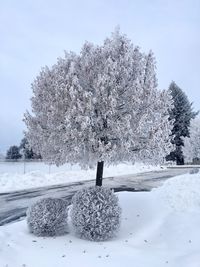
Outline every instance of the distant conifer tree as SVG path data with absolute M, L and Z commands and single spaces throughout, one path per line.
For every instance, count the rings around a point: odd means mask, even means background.
M 178 165 L 184 165 L 184 160 L 183 151 L 182 149 L 184 145 L 184 137 L 189 137 L 190 135 L 189 128 L 191 119 L 195 118 L 195 117 L 198 113 L 199 112 L 194 112 L 192 107 L 192 103 L 190 103 L 186 94 L 178 87 L 174 81 L 170 84 L 169 89 L 169 91 L 171 95 L 173 100 L 174 106 L 170 111 L 170 118 L 173 122 L 172 137 L 173 135 L 172 142 L 173 146 L 174 144 L 174 150 L 170 152 L 170 153 L 166 158 L 167 160 L 176 161 L 177 166 Z
M 16 160 L 21 158 L 23 156 L 20 154 L 20 150 L 19 147 L 14 145 L 15 146 L 12 146 L 7 150 L 6 159 L 12 159 Z

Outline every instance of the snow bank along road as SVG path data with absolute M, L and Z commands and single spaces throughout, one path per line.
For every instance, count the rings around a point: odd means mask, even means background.
M 18 220 L 25 215 L 27 207 L 38 199 L 42 197 L 61 197 L 70 200 L 75 192 L 84 186 L 89 186 L 94 185 L 94 180 L 87 181 L 76 182 L 69 184 L 63 184 L 44 187 L 31 189 L 12 192 L 0 194 L 0 226 L 10 222 Z M 103 185 L 112 188 L 117 192 L 122 191 L 149 191 L 153 188 L 157 187 L 163 183 L 166 179 L 189 172 L 190 168 L 182 168 L 178 169 L 171 169 L 141 173 L 137 174 L 103 178 Z

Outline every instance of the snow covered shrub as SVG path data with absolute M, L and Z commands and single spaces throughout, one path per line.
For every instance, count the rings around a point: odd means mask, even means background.
M 106 240 L 113 237 L 116 233 L 119 228 L 120 224 L 120 220 L 121 210 L 118 203 L 118 198 L 113 192 L 113 191 L 107 188 L 95 186 L 95 187 L 86 188 L 79 191 L 73 196 L 72 201 L 72 206 L 71 215 L 72 223 L 76 233 L 82 238 L 88 239 L 94 241 L 101 241 Z
M 61 235 L 67 232 L 67 209 L 68 203 L 65 201 L 61 199 L 57 198 L 45 198 L 38 201 L 28 208 L 27 213 L 27 222 L 30 232 L 38 236 L 52 236 Z
M 195 174 L 199 172 L 199 168 L 194 168 L 190 170 L 189 173 L 191 174 Z

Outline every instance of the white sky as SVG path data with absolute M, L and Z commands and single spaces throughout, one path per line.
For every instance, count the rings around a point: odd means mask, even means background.
M 200 0 L 114 0 L 19 0 L 0 1 L 0 122 L 0 153 L 5 151 L 9 146 L 14 144 L 18 145 L 23 136 L 24 124 L 22 120 L 24 111 L 30 108 L 30 98 L 32 94 L 30 84 L 44 65 L 50 65 L 56 62 L 57 57 L 64 55 L 63 50 L 70 50 L 78 52 L 85 40 L 100 44 L 114 29 L 116 25 L 120 25 L 121 31 L 127 34 L 134 44 L 140 46 L 143 51 L 153 50 L 157 60 L 157 73 L 160 89 L 167 89 L 172 79 L 183 89 L 194 104 L 195 109 L 200 109 L 200 27 Z

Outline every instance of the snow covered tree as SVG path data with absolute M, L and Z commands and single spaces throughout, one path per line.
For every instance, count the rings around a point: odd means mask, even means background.
M 173 100 L 174 106 L 170 111 L 170 120 L 174 121 L 172 132 L 173 138 L 172 137 L 172 142 L 175 146 L 175 150 L 171 151 L 169 155 L 165 158 L 168 160 L 176 161 L 177 165 L 182 165 L 184 164 L 184 160 L 182 148 L 184 145 L 184 137 L 189 137 L 189 132 L 190 122 L 198 113 L 193 111 L 192 107 L 192 103 L 190 103 L 185 93 L 177 86 L 175 82 L 170 83 L 169 91 Z
M 127 37 L 116 30 L 111 37 L 106 39 L 102 46 L 96 46 L 86 41 L 79 55 L 72 53 L 66 53 L 64 58 L 60 58 L 51 68 L 44 67 L 32 85 L 33 92 L 32 103 L 32 113 L 26 112 L 25 121 L 28 129 L 26 136 L 34 151 L 39 154 L 49 163 L 62 164 L 66 162 L 79 163 L 84 167 L 93 166 L 98 162 L 96 185 L 101 185 L 104 161 L 108 164 L 115 164 L 125 160 L 136 160 L 161 161 L 169 151 L 171 147 L 169 136 L 171 132 L 171 123 L 168 119 L 168 111 L 171 106 L 171 98 L 167 91 L 158 91 L 155 69 L 155 61 L 152 51 L 147 55 L 141 52 L 139 48 L 134 46 Z
M 133 147 L 134 155 L 135 159 L 145 160 L 154 162 L 160 162 L 163 158 L 168 152 L 171 148 L 170 141 L 169 137 L 171 133 L 172 123 L 168 121 L 169 115 L 168 110 L 172 108 L 171 103 L 171 99 L 169 94 L 166 90 L 161 91 L 157 89 L 157 81 L 155 69 L 156 69 L 155 59 L 153 54 L 151 51 L 148 55 L 144 57 L 144 69 L 142 78 L 140 82 L 142 89 L 142 91 L 140 87 L 136 94 L 138 98 L 139 102 L 134 108 L 133 119 L 131 127 L 134 129 L 134 137 L 132 141 L 134 143 Z
M 183 139 L 184 143 L 183 151 L 184 157 L 184 159 L 188 162 L 192 162 L 196 160 L 200 160 L 200 118 L 196 118 L 192 120 L 191 119 L 191 124 L 189 128 L 190 136 L 191 137 L 186 137 Z
M 6 159 L 12 159 L 16 160 L 21 158 L 22 156 L 20 153 L 19 147 L 14 145 L 15 146 L 11 146 L 8 150 L 6 155 Z

